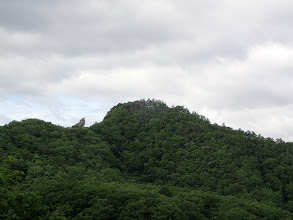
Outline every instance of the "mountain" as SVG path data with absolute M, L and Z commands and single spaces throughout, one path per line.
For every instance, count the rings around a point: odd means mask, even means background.
M 31 119 L 20 122 L 14 121 L 0 128 L 0 211 L 0 219 L 293 219 L 293 156 L 293 144 L 260 136 L 250 131 L 234 130 L 228 127 L 210 123 L 208 119 L 181 106 L 169 107 L 161 100 L 140 100 L 115 106 L 108 112 L 103 121 L 88 128 L 66 128 L 36 119 Z

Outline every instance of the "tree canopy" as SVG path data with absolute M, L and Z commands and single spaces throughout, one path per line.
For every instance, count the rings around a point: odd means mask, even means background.
M 251 131 L 234 130 L 228 127 L 210 123 L 208 119 L 181 106 L 169 107 L 161 100 L 140 100 L 115 106 L 108 112 L 103 121 L 88 128 L 66 128 L 36 119 L 30 119 L 19 122 L 15 121 L 0 127 L 0 219 L 293 219 L 293 156 L 293 144 L 260 136 Z

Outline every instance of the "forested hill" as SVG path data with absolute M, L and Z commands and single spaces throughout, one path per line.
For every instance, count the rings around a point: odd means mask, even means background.
M 114 106 L 107 114 L 103 121 L 88 128 L 64 128 L 36 119 L 31 119 L 20 122 L 14 121 L 0 128 L 0 219 L 206 219 L 293 219 L 293 144 L 260 136 L 252 132 L 232 129 L 228 127 L 210 123 L 208 119 L 180 106 L 168 107 L 164 102 L 156 100 L 142 100 Z

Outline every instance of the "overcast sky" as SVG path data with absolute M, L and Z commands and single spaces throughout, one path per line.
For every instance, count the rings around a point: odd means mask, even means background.
M 18 119 L 37 118 L 64 126 L 71 126 L 85 116 L 87 126 L 102 120 L 108 110 L 116 104 L 144 98 L 161 99 L 169 105 L 183 105 L 189 109 L 207 117 L 213 123 L 224 124 L 236 129 L 249 130 L 267 137 L 279 138 L 293 142 L 293 0 L 287 0 L 220 0 L 93 0 L 0 0 L 0 126 Z

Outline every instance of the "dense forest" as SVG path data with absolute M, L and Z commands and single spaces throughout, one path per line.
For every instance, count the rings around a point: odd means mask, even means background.
M 228 127 L 210 123 L 208 119 L 181 106 L 169 107 L 163 102 L 158 100 L 141 100 L 115 106 L 107 114 L 102 122 L 83 128 L 78 127 L 66 128 L 36 119 L 30 119 L 19 122 L 15 121 L 0 127 L 0 219 L 114 219 L 240 219 L 264 219 L 268 220 L 283 219 L 293 220 L 293 143 L 287 143 L 279 139 L 265 138 L 250 131 L 234 130 Z

